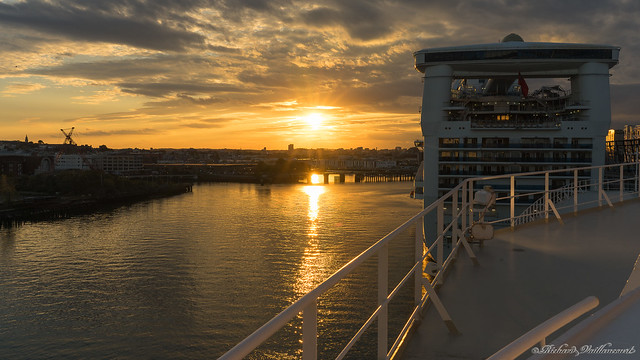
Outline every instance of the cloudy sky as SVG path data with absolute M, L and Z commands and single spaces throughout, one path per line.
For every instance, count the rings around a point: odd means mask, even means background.
M 496 42 L 513 31 L 528 41 L 600 43 L 621 46 L 621 63 L 612 70 L 612 102 L 614 127 L 627 123 L 640 123 L 640 68 L 636 64 L 640 54 L 640 0 L 439 1 L 435 0 L 83 0 L 0 0 L 0 140 L 29 139 L 61 144 L 63 136 L 59 129 L 75 127 L 76 140 L 82 144 L 133 147 L 284 149 L 292 142 L 297 147 L 409 147 L 420 135 L 418 108 L 422 91 L 420 74 L 413 69 L 413 51 L 430 47 Z

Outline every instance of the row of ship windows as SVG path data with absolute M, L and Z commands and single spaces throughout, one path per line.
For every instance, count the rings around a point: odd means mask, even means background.
M 510 145 L 526 147 L 530 145 L 536 146 L 545 146 L 552 147 L 558 145 L 592 145 L 592 138 L 572 138 L 570 139 L 565 137 L 553 138 L 534 137 L 530 138 L 523 137 L 515 140 L 518 142 L 511 142 L 509 137 L 490 137 L 476 138 L 466 137 L 464 138 L 439 138 L 439 143 L 440 147 L 458 147 L 458 145 L 469 145 L 469 148 L 480 144 L 484 147 L 510 147 Z
M 529 158 L 540 158 L 552 156 L 561 158 L 566 157 L 571 154 L 571 157 L 576 158 L 585 154 L 591 154 L 591 149 L 581 149 L 573 152 L 561 151 L 546 151 L 542 150 L 532 151 L 528 149 L 525 151 L 461 151 L 463 152 L 455 151 L 440 151 L 438 156 L 443 157 L 459 158 L 458 157 L 468 158 L 491 157 L 491 156 L 503 158 L 511 156 Z

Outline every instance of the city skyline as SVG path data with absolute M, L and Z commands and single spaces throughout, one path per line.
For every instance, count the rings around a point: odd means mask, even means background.
M 375 1 L 221 1 L 151 2 L 124 0 L 104 2 L 31 0 L 27 1 L 0 1 L 0 124 L 4 140 L 42 140 L 48 143 L 60 143 L 65 139 L 59 129 L 74 127 L 77 143 L 116 148 L 201 148 L 286 149 L 289 143 L 302 148 L 409 147 L 420 137 L 421 76 L 413 67 L 413 51 L 431 47 L 496 42 L 510 32 L 519 33 L 525 41 L 595 43 L 621 46 L 620 64 L 611 71 L 612 128 L 638 123 L 639 104 L 634 100 L 640 93 L 639 71 L 632 60 L 640 54 L 640 36 L 636 31 L 640 6 L 632 1 L 550 2 L 459 1 L 445 5 L 408 0 L 391 2 Z

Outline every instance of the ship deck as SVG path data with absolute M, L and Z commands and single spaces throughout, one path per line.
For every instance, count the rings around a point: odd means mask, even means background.
M 640 251 L 636 222 L 640 213 L 640 200 L 630 200 L 611 208 L 607 206 L 581 211 L 576 215 L 563 214 L 564 225 L 555 220 L 537 222 L 519 227 L 514 231 L 507 229 L 496 231 L 494 239 L 485 242 L 483 246 L 472 245 L 480 264 L 475 267 L 464 251 L 460 252 L 455 264 L 451 268 L 437 292 L 461 334 L 451 335 L 433 307 L 424 310 L 423 318 L 405 348 L 401 358 L 406 360 L 429 359 L 483 359 L 493 354 L 540 323 L 589 296 L 596 296 L 600 301 L 599 309 L 618 298 L 631 272 Z M 579 318 L 547 339 L 548 344 L 568 328 L 578 323 Z M 635 328 L 640 327 L 640 319 L 634 319 Z M 636 349 L 640 344 L 640 335 L 636 335 Z M 608 341 L 616 345 L 616 339 L 611 337 Z

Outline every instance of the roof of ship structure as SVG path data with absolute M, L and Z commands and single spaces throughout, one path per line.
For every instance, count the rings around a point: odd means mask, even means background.
M 414 53 L 416 70 L 424 73 L 427 67 L 439 65 L 448 65 L 452 67 L 455 77 L 479 77 L 498 74 L 512 75 L 519 72 L 530 77 L 569 76 L 577 74 L 577 70 L 582 64 L 591 62 L 606 63 L 611 68 L 618 63 L 620 47 L 607 45 L 539 42 L 524 42 L 517 34 L 510 34 L 500 42 L 494 43 L 434 48 L 420 50 Z

